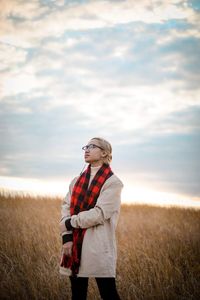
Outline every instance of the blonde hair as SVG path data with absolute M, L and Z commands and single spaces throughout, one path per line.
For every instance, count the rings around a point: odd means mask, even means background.
M 104 152 L 106 153 L 106 156 L 102 159 L 104 163 L 109 164 L 110 164 L 110 163 L 112 160 L 112 147 L 110 143 L 106 140 L 102 138 L 98 137 L 95 137 L 90 140 L 94 140 L 94 139 L 98 141 L 100 147 L 102 147 Z

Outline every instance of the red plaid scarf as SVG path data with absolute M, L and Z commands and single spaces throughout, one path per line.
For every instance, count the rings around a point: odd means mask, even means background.
M 92 181 L 88 189 L 89 182 L 91 171 L 91 165 L 89 165 L 87 169 L 83 172 L 77 180 L 73 188 L 71 199 L 71 203 L 70 210 L 71 215 L 77 215 L 79 212 L 88 210 L 94 207 L 96 203 L 102 187 L 106 180 L 113 175 L 113 173 L 109 165 L 104 163 L 101 167 L 97 172 Z M 72 275 L 76 276 L 78 273 L 80 264 L 81 256 L 82 244 L 84 236 L 86 229 L 76 228 L 73 231 L 73 241 L 72 256 L 68 258 L 66 262 L 65 260 L 64 266 L 72 270 Z

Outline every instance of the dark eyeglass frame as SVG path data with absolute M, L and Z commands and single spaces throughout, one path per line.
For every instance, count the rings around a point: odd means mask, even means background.
M 86 151 L 84 150 L 88 150 L 98 148 L 102 150 L 105 150 L 103 148 L 97 145 L 93 144 L 89 144 L 89 145 L 84 146 L 83 145 L 82 150 Z

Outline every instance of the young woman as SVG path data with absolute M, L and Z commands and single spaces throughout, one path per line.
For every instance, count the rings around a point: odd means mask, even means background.
M 94 138 L 90 140 L 87 145 L 83 147 L 85 161 L 88 165 L 87 169 L 79 176 L 74 178 L 70 184 L 69 191 L 63 201 L 61 213 L 60 228 L 63 245 L 63 255 L 59 272 L 70 276 L 72 296 L 72 300 L 83 300 L 87 299 L 88 277 L 95 277 L 101 297 L 104 300 L 111 300 L 120 299 L 116 289 L 115 276 L 116 278 L 116 264 L 117 254 L 116 247 L 115 232 L 120 210 L 122 183 L 120 179 L 113 173 L 109 165 L 112 159 L 112 148 L 109 142 L 101 138 Z

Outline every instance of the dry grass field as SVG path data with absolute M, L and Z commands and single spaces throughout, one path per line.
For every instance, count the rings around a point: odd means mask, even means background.
M 166 299 L 193 299 L 197 300 L 200 294 L 200 211 L 189 209 L 155 207 L 144 205 L 123 205 L 117 231 L 118 251 L 117 280 L 118 290 L 122 300 L 147 299 L 157 300 Z M 62 199 L 56 198 L 52 199 L 43 197 L 33 198 L 29 196 L 17 196 L 13 197 L 0 194 L 0 219 L 1 243 L 0 256 L 1 292 L 0 299 L 31 300 L 53 299 L 65 300 L 70 299 L 70 292 L 69 279 L 59 274 L 58 269 L 61 247 L 58 223 L 60 216 L 60 207 Z M 88 299 L 92 300 L 100 299 L 94 279 L 90 279 Z

